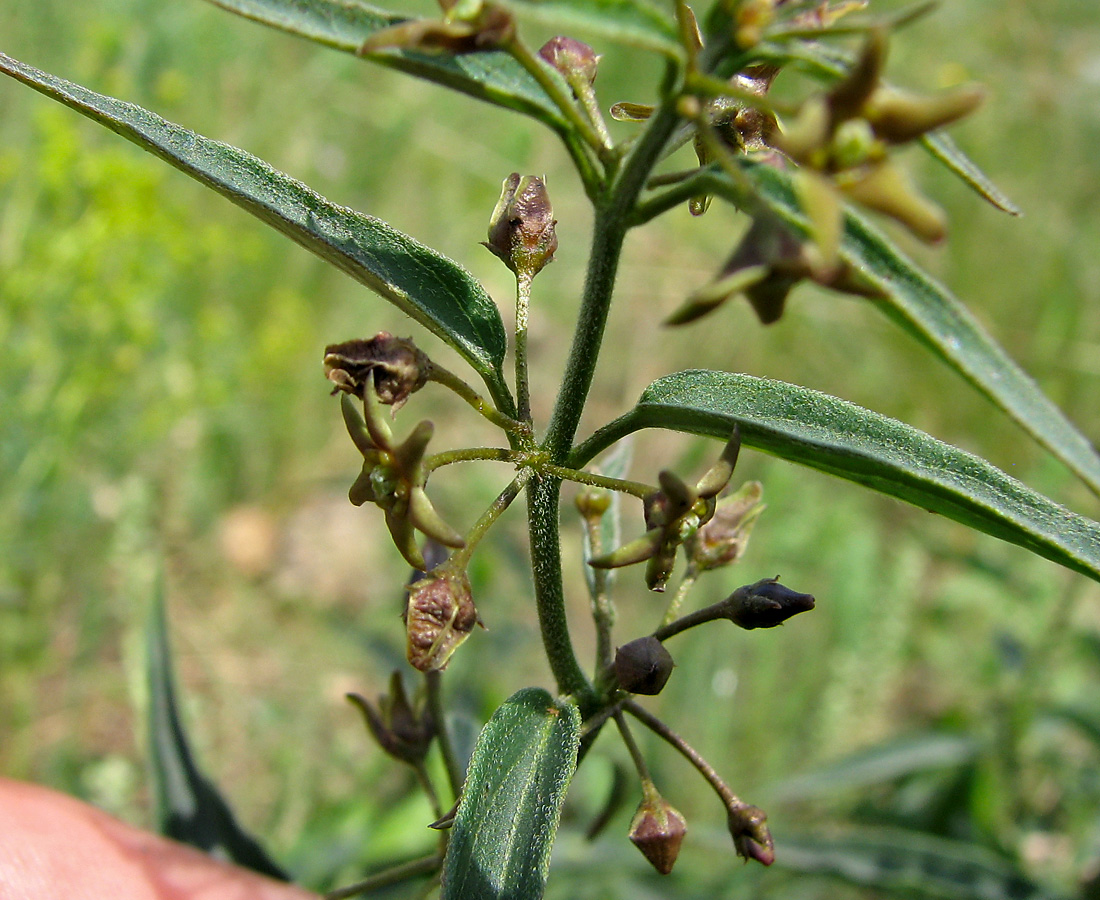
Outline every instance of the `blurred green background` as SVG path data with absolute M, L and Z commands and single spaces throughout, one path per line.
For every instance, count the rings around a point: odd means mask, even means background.
M 370 743 L 344 692 L 378 693 L 403 657 L 401 566 L 373 509 L 352 509 L 345 496 L 359 464 L 321 374 L 323 346 L 383 330 L 412 335 L 441 362 L 462 363 L 378 298 L 218 197 L 114 135 L 9 80 L 0 90 L 0 772 L 69 790 L 134 822 L 149 823 L 139 647 L 154 576 L 163 569 L 186 715 L 200 759 L 253 831 L 310 887 L 348 882 L 382 861 L 430 850 L 429 811 L 410 778 Z M 763 481 L 768 507 L 737 570 L 705 576 L 692 601 L 716 600 L 738 584 L 773 575 L 818 597 L 818 610 L 770 633 L 702 629 L 675 640 L 679 668 L 663 695 L 651 703 L 714 763 L 741 795 L 767 808 L 777 837 L 885 824 L 978 843 L 1033 877 L 1068 890 L 1097 873 L 1100 844 L 1100 589 L 1022 551 L 852 486 L 745 452 L 737 475 Z M 547 421 L 577 307 L 591 216 L 562 151 L 535 123 L 230 16 L 200 1 L 102 0 L 83 4 L 6 0 L 0 18 L 5 53 L 255 153 L 335 200 L 373 214 L 468 266 L 510 316 L 510 273 L 479 245 L 503 178 L 513 170 L 546 175 L 558 220 L 559 257 L 537 282 L 532 339 L 535 421 Z M 893 44 L 889 78 L 925 90 L 976 78 L 991 89 L 988 105 L 953 134 L 1026 212 L 1021 220 L 998 214 L 917 150 L 905 155 L 923 187 L 950 211 L 950 241 L 932 251 L 895 236 L 960 297 L 1091 438 L 1100 439 L 1100 219 L 1100 14 L 1082 0 L 950 0 Z M 740 371 L 806 384 L 896 417 L 979 454 L 1052 497 L 1095 518 L 1099 504 L 1000 414 L 865 303 L 800 287 L 781 322 L 765 330 L 740 302 L 695 328 L 667 331 L 658 322 L 713 273 L 745 223 L 717 205 L 700 220 L 679 209 L 631 237 L 585 431 L 622 412 L 654 377 L 693 365 Z M 602 839 L 584 846 L 579 835 L 625 752 L 605 735 L 571 793 L 550 885 L 553 897 L 879 897 L 879 893 L 739 867 L 717 804 L 679 759 L 641 735 L 659 785 L 693 829 L 674 877 L 659 882 L 624 837 L 635 794 Z M 519 503 L 475 560 L 471 575 L 488 631 L 474 635 L 447 671 L 448 692 L 471 733 L 507 695 L 528 684 L 549 685 L 522 560 L 525 537 Z M 486 462 L 438 474 L 432 489 L 448 519 L 466 528 L 506 481 L 507 471 Z M 434 418 L 437 448 L 496 442 L 492 431 L 431 386 L 413 400 L 398 423 Z M 679 436 L 639 435 L 632 477 L 652 482 L 659 467 L 700 473 L 717 447 Z M 655 64 L 594 40 L 605 58 L 597 85 L 602 103 L 653 100 Z M 855 753 L 888 753 L 900 739 L 926 747 L 922 765 L 805 780 Z M 620 643 L 652 628 L 662 610 L 632 571 L 619 578 Z M 584 659 L 592 653 L 576 526 L 564 504 L 571 613 Z M 947 735 L 965 748 L 941 760 L 926 749 Z M 641 527 L 628 505 L 626 529 Z

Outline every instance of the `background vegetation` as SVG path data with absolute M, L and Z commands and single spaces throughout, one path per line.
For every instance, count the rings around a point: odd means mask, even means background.
M 12 83 L 0 86 L 0 611 L 0 771 L 66 789 L 135 822 L 148 822 L 139 651 L 152 575 L 163 564 L 186 711 L 200 757 L 249 825 L 306 884 L 321 888 L 357 877 L 373 861 L 430 850 L 429 811 L 411 782 L 369 742 L 344 692 L 376 693 L 404 655 L 398 617 L 405 574 L 376 517 L 348 505 L 344 494 L 359 467 L 320 372 L 323 345 L 384 330 L 413 335 L 445 362 L 447 351 L 362 288 L 141 151 Z M 1100 722 L 1100 589 L 1018 549 L 757 453 L 744 453 L 738 477 L 763 480 L 768 505 L 739 571 L 711 575 L 699 599 L 774 573 L 818 597 L 818 610 L 773 634 L 684 635 L 673 648 L 682 666 L 656 703 L 728 777 L 737 791 L 768 809 L 781 854 L 785 835 L 854 823 L 910 826 L 1021 853 L 1031 874 L 1068 887 L 1100 856 L 1100 745 L 1084 726 Z M 248 149 L 335 199 L 378 216 L 465 264 L 509 310 L 509 273 L 479 246 L 503 177 L 513 170 L 546 174 L 559 224 L 559 258 L 539 279 L 531 324 L 535 415 L 545 420 L 567 348 L 561 335 L 577 309 L 588 214 L 555 141 L 531 122 L 235 18 L 197 1 L 113 0 L 74 5 L 8 0 L 0 15 L 5 50 L 31 64 L 152 109 L 190 128 Z M 1100 186 L 1094 154 L 1100 134 L 1100 22 L 1088 3 L 952 0 L 895 44 L 890 79 L 925 89 L 977 78 L 991 88 L 991 101 L 954 136 L 1026 212 L 1020 221 L 996 213 L 914 151 L 907 160 L 950 213 L 952 236 L 941 250 L 908 247 L 961 297 L 1088 435 L 1100 440 Z M 723 335 L 704 346 L 696 329 L 662 330 L 657 323 L 712 274 L 744 225 L 716 204 L 729 229 L 670 215 L 631 239 L 588 426 L 619 412 L 655 377 L 692 364 L 801 382 L 903 420 L 981 455 L 1038 489 L 1095 518 L 1095 499 L 974 392 L 863 303 L 799 287 L 785 319 L 765 330 L 744 304 L 725 309 L 705 327 Z M 572 791 L 555 865 L 585 879 L 550 878 L 557 896 L 737 896 L 783 878 L 738 867 L 710 798 L 674 757 L 653 746 L 670 798 L 694 826 L 675 877 L 660 883 L 625 839 L 626 811 L 592 850 L 579 837 L 621 750 L 607 742 Z M 489 632 L 476 634 L 448 672 L 470 733 L 517 687 L 551 680 L 529 648 L 538 640 L 526 577 L 515 561 L 524 539 L 519 515 L 474 561 L 474 589 Z M 960 738 L 957 754 L 891 778 L 848 767 L 828 780 L 791 782 L 863 750 L 931 734 Z M 462 525 L 497 492 L 504 474 L 486 462 L 432 484 L 447 519 Z M 607 54 L 598 83 L 602 102 L 644 101 L 646 60 Z M 634 455 L 692 473 L 710 459 L 697 439 L 639 435 Z M 434 411 L 439 446 L 465 444 L 480 422 L 441 400 Z M 623 621 L 655 622 L 663 608 L 624 578 L 618 594 Z M 786 897 L 844 896 L 814 879 L 781 887 Z M 597 852 L 616 882 L 605 885 L 585 867 Z M 587 616 L 576 545 L 575 617 Z

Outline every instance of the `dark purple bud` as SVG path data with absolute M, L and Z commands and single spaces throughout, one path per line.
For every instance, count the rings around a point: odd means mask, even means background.
M 600 58 L 588 44 L 562 35 L 549 39 L 539 50 L 539 56 L 560 72 L 571 86 L 575 78 L 582 79 L 590 85 L 594 83 Z
M 675 665 L 672 657 L 659 640 L 652 636 L 646 636 L 627 643 L 617 650 L 614 662 L 614 671 L 620 688 L 631 693 L 655 695 L 661 691 L 667 682 Z
M 369 731 L 383 750 L 392 757 L 414 765 L 420 764 L 427 753 L 436 731 L 429 710 L 417 711 L 409 701 L 400 674 L 396 671 L 392 677 L 390 694 L 381 696 L 377 707 L 359 694 L 351 693 L 346 696 L 361 710 Z
M 791 616 L 815 608 L 814 595 L 796 592 L 779 583 L 777 578 L 770 578 L 739 588 L 723 602 L 724 616 L 744 629 L 769 628 L 780 625 Z

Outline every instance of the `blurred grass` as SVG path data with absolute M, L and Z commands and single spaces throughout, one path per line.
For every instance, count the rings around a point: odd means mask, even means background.
M 349 507 L 343 495 L 358 466 L 319 373 L 323 345 L 383 329 L 415 336 L 445 363 L 455 359 L 372 295 L 137 149 L 12 83 L 0 85 L 0 484 L 0 772 L 54 784 L 137 821 L 147 821 L 143 752 L 132 704 L 146 572 L 163 563 L 184 696 L 201 760 L 239 806 L 242 817 L 310 885 L 353 879 L 365 866 L 427 847 L 425 807 L 408 779 L 371 747 L 343 692 L 375 693 L 404 654 L 399 617 L 403 576 L 375 515 Z M 1029 677 L 1046 700 L 1086 700 L 1099 672 L 1086 640 L 1100 634 L 1097 590 L 1022 552 L 831 480 L 746 453 L 738 477 L 762 479 L 768 505 L 740 571 L 707 576 L 698 601 L 773 573 L 819 597 L 819 610 L 775 633 L 687 633 L 671 647 L 682 665 L 653 709 L 663 710 L 749 800 L 766 804 L 771 784 L 889 736 L 938 725 L 995 733 L 1018 678 L 1013 652 L 1037 645 L 1067 591 L 1073 602 L 1047 671 Z M 507 270 L 478 246 L 502 179 L 513 169 L 547 174 L 562 241 L 557 262 L 540 277 L 532 330 L 535 417 L 549 415 L 582 280 L 589 215 L 558 147 L 532 123 L 228 16 L 202 3 L 107 0 L 80 6 L 9 0 L 0 16 L 6 53 L 255 152 L 334 199 L 376 215 L 466 264 L 509 312 Z M 1100 22 L 1087 3 L 955 0 L 895 42 L 890 78 L 925 89 L 974 78 L 990 85 L 991 102 L 955 136 L 1026 212 L 1020 221 L 997 214 L 915 152 L 908 160 L 954 223 L 945 249 L 909 248 L 955 291 L 1086 432 L 1100 436 L 1100 273 L 1095 148 L 1100 132 Z M 897 417 L 983 455 L 1039 489 L 1095 518 L 1098 504 L 996 412 L 863 303 L 800 288 L 781 324 L 763 330 L 744 304 L 723 311 L 700 329 L 662 330 L 656 324 L 718 266 L 743 224 L 718 206 L 698 221 L 681 209 L 631 238 L 586 428 L 620 412 L 652 378 L 691 364 L 749 372 L 807 384 Z M 488 631 L 473 636 L 447 674 L 458 709 L 479 721 L 519 686 L 550 681 L 537 647 L 518 505 L 471 572 Z M 1028 771 L 996 792 L 1039 791 L 1034 832 L 1067 839 L 1032 865 L 1067 878 L 1095 826 L 1097 747 L 1036 735 L 1025 742 Z M 506 476 L 485 463 L 432 482 L 449 519 L 469 525 Z M 720 824 L 720 811 L 681 763 L 649 740 L 655 776 L 699 831 Z M 436 419 L 439 447 L 493 441 L 492 434 L 430 387 L 401 416 L 399 431 L 423 415 Z M 714 448 L 675 436 L 639 435 L 633 476 L 652 481 L 653 459 L 687 473 L 705 468 Z M 654 65 L 602 47 L 601 102 L 648 101 Z M 593 852 L 619 863 L 636 897 L 665 895 L 624 840 L 622 816 Z M 706 874 L 708 851 L 687 846 L 682 883 L 706 896 L 748 896 L 760 882 L 754 873 L 719 889 Z M 586 659 L 591 645 L 574 522 L 566 522 L 572 615 Z M 619 579 L 620 621 L 648 629 L 661 610 L 628 573 Z M 802 803 L 772 809 L 776 833 L 825 820 L 849 807 Z M 583 865 L 586 851 L 567 835 L 558 857 L 564 872 Z M 579 824 L 594 803 L 575 790 L 566 820 Z M 783 896 L 843 896 L 807 882 Z M 607 737 L 596 754 L 624 757 Z M 597 879 L 586 896 L 612 896 Z

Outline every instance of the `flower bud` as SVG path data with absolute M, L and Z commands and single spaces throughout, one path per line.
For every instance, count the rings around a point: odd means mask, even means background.
M 448 53 L 457 55 L 501 48 L 511 43 L 515 37 L 515 19 L 508 10 L 490 3 L 440 0 L 445 16 L 443 20 L 411 19 L 374 32 L 358 49 L 358 55 L 364 55 L 392 49 Z
M 687 829 L 685 818 L 663 798 L 651 784 L 645 784 L 645 795 L 632 820 L 629 833 L 630 839 L 660 874 L 669 874 L 673 867 Z
M 354 340 L 326 347 L 324 358 L 325 376 L 336 385 L 333 392 L 342 391 L 363 399 L 365 381 L 373 377 L 376 394 L 381 404 L 394 406 L 394 412 L 405 403 L 410 395 L 421 388 L 427 382 L 431 367 L 430 359 L 412 343 L 412 339 L 401 339 L 383 331 L 368 340 Z
M 479 621 L 477 611 L 472 599 L 470 583 L 464 571 L 450 572 L 445 564 L 410 586 L 405 616 L 407 639 L 407 660 L 417 669 L 424 672 L 444 669 L 455 650 L 468 636 Z
M 675 665 L 672 656 L 658 639 L 652 636 L 646 636 L 630 642 L 617 649 L 614 661 L 614 672 L 620 688 L 628 692 L 646 695 L 656 695 L 661 691 L 667 682 Z
M 609 491 L 602 488 L 584 485 L 577 494 L 574 502 L 579 514 L 587 521 L 598 522 L 610 508 L 613 498 Z
M 900 144 L 915 140 L 928 132 L 948 125 L 972 113 L 985 100 L 985 91 L 978 85 L 964 85 L 932 96 L 924 97 L 890 88 L 881 88 L 872 95 L 864 112 L 876 135 L 891 143 Z
M 504 181 L 501 195 L 493 212 L 488 233 L 489 240 L 482 244 L 496 255 L 519 277 L 533 278 L 553 257 L 558 245 L 555 229 L 556 222 L 544 182 L 540 178 L 513 173 Z
M 760 580 L 752 585 L 740 587 L 723 602 L 723 616 L 746 630 L 776 627 L 794 615 L 815 608 L 815 599 L 813 595 L 796 592 L 779 583 L 777 578 Z
M 430 712 L 426 709 L 420 712 L 414 710 L 406 694 L 400 673 L 395 671 L 392 676 L 390 694 L 381 696 L 377 707 L 361 695 L 351 692 L 346 697 L 360 709 L 369 731 L 383 750 L 390 756 L 413 765 L 419 764 L 425 757 L 436 732 Z
M 738 855 L 746 860 L 753 859 L 769 867 L 775 860 L 774 842 L 766 823 L 766 815 L 759 807 L 737 802 L 728 809 L 728 825 Z
M 588 44 L 566 36 L 556 36 L 545 43 L 538 52 L 539 56 L 560 72 L 572 87 L 575 79 L 584 81 L 589 85 L 594 84 L 600 58 Z

